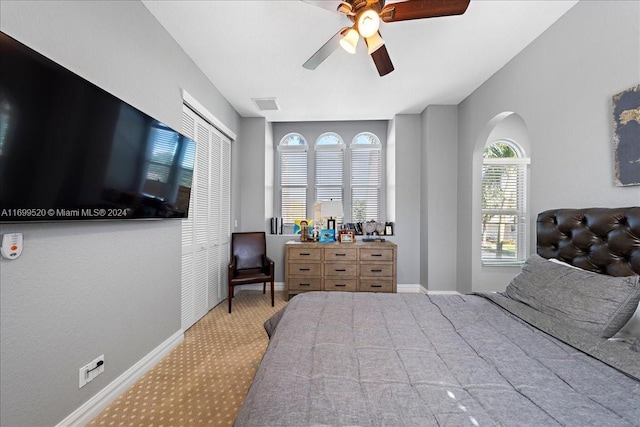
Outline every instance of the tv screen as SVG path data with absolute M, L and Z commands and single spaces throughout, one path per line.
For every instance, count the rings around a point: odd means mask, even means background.
M 10 37 L 0 31 L 0 222 L 187 218 L 195 156 L 195 142 Z

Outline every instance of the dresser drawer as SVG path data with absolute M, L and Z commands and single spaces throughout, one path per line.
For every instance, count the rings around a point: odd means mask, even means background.
M 389 278 L 389 279 L 380 278 L 382 279 L 360 279 L 360 282 L 358 291 L 373 292 L 393 292 L 393 279 Z
M 322 250 L 321 248 L 311 248 L 297 247 L 289 248 L 288 257 L 288 261 L 300 261 L 305 260 L 319 261 L 321 260 Z
M 293 277 L 289 279 L 289 291 L 318 291 L 322 290 L 322 278 L 318 277 L 312 277 L 308 278 L 300 277 Z
M 286 273 L 290 276 L 294 276 L 317 277 L 322 277 L 322 265 L 319 263 L 290 262 L 289 265 L 289 269 Z
M 347 244 L 335 243 L 303 242 L 296 241 L 287 242 L 285 247 L 284 276 L 285 284 L 284 297 L 287 302 L 291 296 L 311 291 L 380 292 L 394 293 L 397 287 L 396 274 L 397 246 L 392 242 L 367 242 L 359 241 Z
M 326 263 L 324 269 L 324 276 L 343 277 L 351 277 L 355 278 L 357 275 L 357 264 L 353 263 Z
M 378 248 L 360 248 L 360 261 L 393 261 L 393 249 L 384 248 L 376 249 Z
M 357 261 L 357 252 L 355 248 L 343 247 L 333 247 L 331 248 L 324 248 L 324 259 L 326 262 L 339 261 Z
M 360 267 L 360 277 L 393 277 L 393 265 L 384 263 L 362 263 Z
M 344 279 L 336 278 L 330 277 L 332 278 L 325 278 L 323 290 L 326 291 L 336 291 L 357 292 L 357 279 Z

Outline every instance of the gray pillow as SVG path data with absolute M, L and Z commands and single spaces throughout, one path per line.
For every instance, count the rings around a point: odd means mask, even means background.
M 609 339 L 613 340 L 619 340 L 631 343 L 635 340 L 640 339 L 640 305 L 639 305 L 632 316 L 629 320 L 614 336 Z
M 510 298 L 523 303 L 539 311 L 573 325 L 592 332 L 605 338 L 611 337 L 626 324 L 635 311 L 640 299 L 640 291 L 639 276 L 614 277 L 569 267 L 549 261 L 534 253 L 523 265 L 521 273 L 510 282 L 504 294 Z

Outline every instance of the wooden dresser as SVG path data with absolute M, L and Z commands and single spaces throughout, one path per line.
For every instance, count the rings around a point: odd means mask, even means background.
M 284 298 L 288 301 L 291 295 L 311 291 L 349 291 L 390 292 L 395 293 L 397 289 L 397 244 L 389 242 L 323 243 L 290 241 L 285 244 L 285 293 Z

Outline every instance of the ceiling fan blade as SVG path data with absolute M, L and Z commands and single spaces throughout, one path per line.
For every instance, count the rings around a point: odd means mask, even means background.
M 381 77 L 393 71 L 394 67 L 392 63 L 385 45 L 384 44 L 370 54 L 374 62 L 379 74 Z
M 456 15 L 460 15 L 465 12 L 471 0 L 408 0 L 406 1 L 389 4 L 384 7 L 380 14 L 381 19 L 385 22 L 392 22 L 417 19 Z
M 303 67 L 310 70 L 314 70 L 338 48 L 340 40 L 342 39 L 344 35 L 350 28 L 346 27 L 338 31 L 332 38 L 331 38 L 315 53 L 303 64 Z
M 344 13 L 339 11 L 339 7 L 340 7 L 342 3 L 346 3 L 346 2 L 338 0 L 301 0 L 304 2 L 321 8 L 333 12 L 340 13 Z M 346 6 L 350 6 L 348 2 Z

